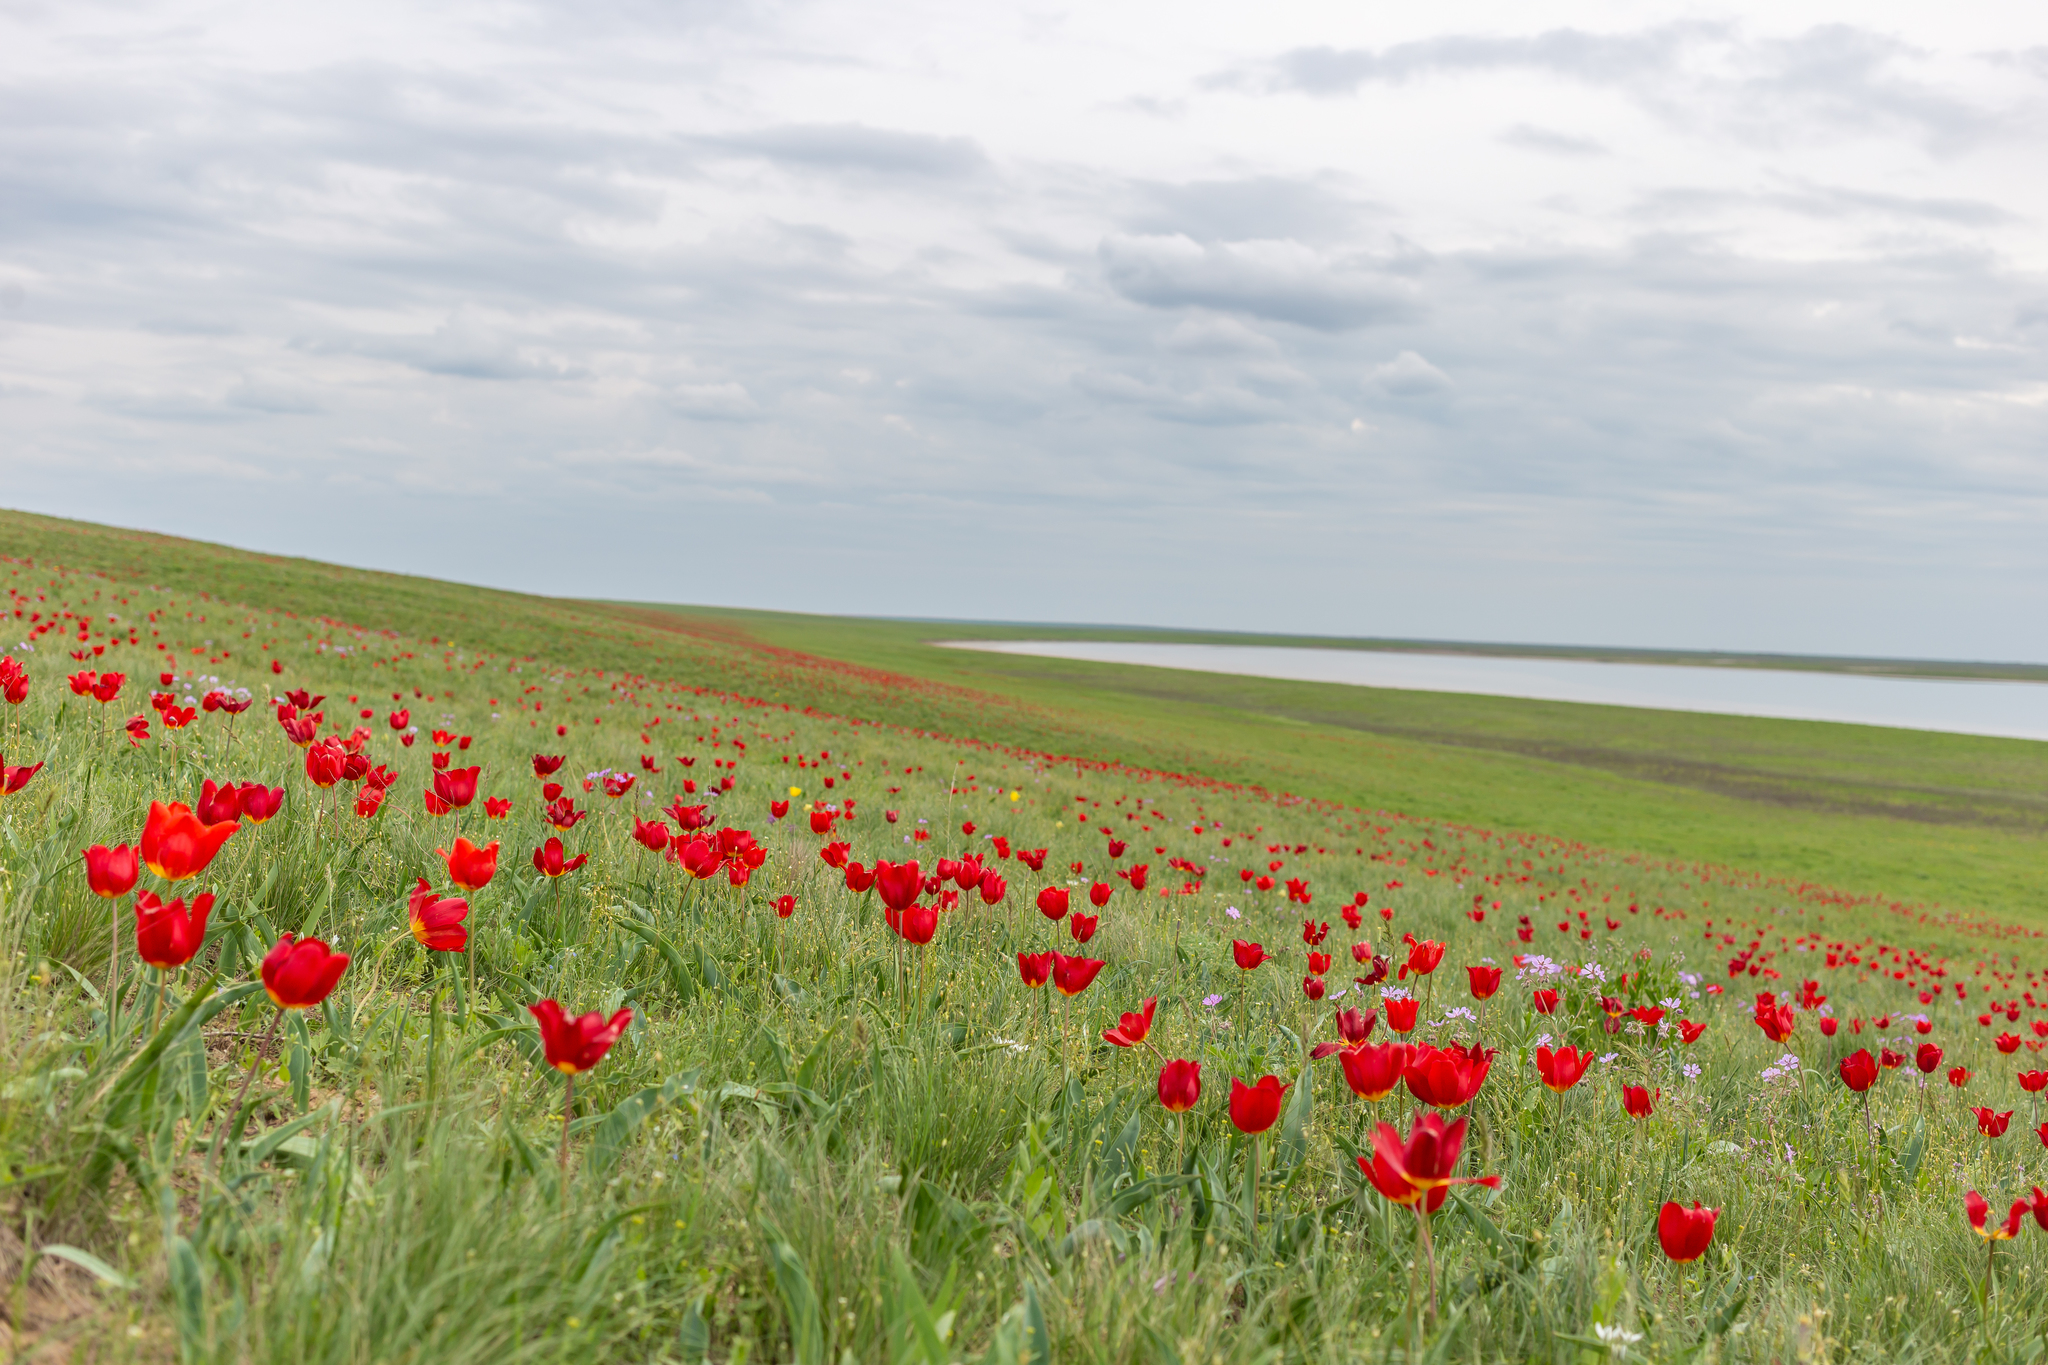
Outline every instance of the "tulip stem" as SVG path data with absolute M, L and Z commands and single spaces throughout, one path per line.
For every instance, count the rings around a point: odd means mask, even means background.
M 111 916 L 110 957 L 110 981 L 107 1000 L 109 1045 L 113 1044 L 116 1036 L 119 1008 L 120 980 L 120 910 L 117 901 L 109 899 Z
M 217 1125 L 208 1163 L 209 1172 L 216 1171 L 228 1130 L 238 1119 L 256 1073 L 262 1061 L 264 1051 L 275 1036 L 284 1014 L 284 1009 L 280 1006 L 276 1011 L 269 1026 L 257 1047 L 234 1105 Z
M 1429 1216 L 1423 1206 L 1427 1198 L 1426 1194 L 1417 1204 L 1420 1239 L 1424 1250 L 1428 1277 L 1428 1321 L 1433 1322 L 1436 1316 L 1437 1306 L 1436 1272 Z
M 565 1089 L 559 1157 L 562 1215 L 566 1223 L 569 1207 L 569 1166 L 568 1162 L 570 1121 L 573 1101 L 574 1073 L 565 1073 Z

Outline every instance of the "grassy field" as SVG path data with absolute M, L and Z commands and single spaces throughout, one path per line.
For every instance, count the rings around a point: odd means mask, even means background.
M 1490 827 L 1545 832 L 1611 848 L 1731 865 L 1898 898 L 1980 909 L 2035 926 L 2048 926 L 2048 744 L 1864 727 L 1329 685 L 937 649 L 932 638 L 1030 638 L 1026 631 L 675 608 L 690 620 L 718 620 L 775 645 L 1004 697 L 1018 705 L 1087 719 L 1091 751 L 1133 762 L 1174 766 L 1320 797 Z M 1018 724 L 1022 742 L 1039 739 Z
M 46 1360 L 1023 1362 L 2033 1360 L 2043 1352 L 2048 1236 L 2031 1225 L 1988 1254 L 1963 1215 L 1971 1188 L 2004 1210 L 2044 1175 L 2031 1070 L 2048 1044 L 2048 980 L 2024 899 L 2000 905 L 1955 870 L 1924 892 L 1885 884 L 1897 862 L 1832 851 L 1856 877 L 1831 884 L 1769 820 L 1804 820 L 1818 856 L 1840 831 L 1924 831 L 1930 849 L 1982 828 L 2020 849 L 2035 833 L 1989 823 L 2025 790 L 2027 746 L 1931 744 L 1924 761 L 1967 821 L 1800 807 L 1624 770 L 1616 754 L 1669 752 L 1767 772 L 1793 790 L 1901 799 L 1914 755 L 1833 727 L 1672 727 L 1669 718 L 1296 687 L 946 654 L 869 624 L 551 602 L 5 515 L 0 587 L 24 686 L 0 710 L 9 794 L 0 797 L 0 1255 L 10 1352 Z M 241 825 L 188 881 L 143 871 L 135 892 L 218 898 L 188 963 L 162 971 L 138 963 L 134 894 L 95 895 L 80 850 L 137 843 L 152 801 L 198 803 L 208 778 L 281 789 L 280 814 Z M 1381 1120 L 1405 1135 L 1426 1100 L 1470 1124 L 1455 1188 L 1428 1222 L 1384 1196 L 1358 1164 Z M 352 958 L 328 997 L 303 1012 L 275 1010 L 255 974 L 284 934 L 317 935 Z M 526 1008 L 544 998 L 631 1022 L 570 1091 Z M 836 863 L 920 862 L 908 938 Z M 1665 1199 L 1721 1210 L 1705 1256 L 1675 1263 L 1655 1232 Z M 427 900 L 464 900 L 460 950 L 430 950 L 409 921 L 422 879 Z M 493 877 L 464 893 L 442 855 L 457 835 L 501 846 Z M 1287 1088 L 1260 1134 L 1230 1095 L 1266 1075 Z M 1200 1063 L 1200 1096 L 1182 1113 L 1160 1103 L 1167 1060 Z M 1368 1051 L 1316 1057 L 1350 1008 L 1372 1013 Z M 475 804 L 435 815 L 436 772 L 476 767 Z M 1567 1042 L 1591 1058 L 1584 1080 L 1554 1092 L 1538 1069 Z M 1068 995 L 1028 984 L 1020 957 L 1058 950 Z M 1346 1060 L 1406 1072 L 1385 1099 L 1365 1100 Z M 555 755 L 574 819 L 544 793 L 533 755 Z M 589 862 L 551 878 L 534 861 L 549 837 Z M 1841 1080 L 1859 1050 L 1886 1055 L 1866 1095 Z M 106 703 L 66 679 L 86 669 L 127 675 Z M 241 716 L 203 706 L 209 691 L 252 702 Z M 1643 1085 L 1651 1114 L 1625 1112 L 1622 1086 Z M 1470 968 L 1501 970 L 1497 994 L 1474 990 Z M 703 807 L 711 843 L 678 832 Z

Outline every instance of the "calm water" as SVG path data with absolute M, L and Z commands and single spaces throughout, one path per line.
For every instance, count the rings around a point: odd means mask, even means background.
M 1923 680 L 1738 668 L 1716 668 L 1299 648 L 1120 642 L 978 641 L 941 643 L 954 648 L 1307 681 L 1789 719 L 1825 721 L 2048 741 L 2048 685 L 2022 682 Z

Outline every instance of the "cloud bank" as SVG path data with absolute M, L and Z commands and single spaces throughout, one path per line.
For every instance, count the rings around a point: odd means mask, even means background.
M 2048 252 L 2033 141 L 2048 91 L 2048 19 L 1761 5 L 1684 23 L 1615 28 L 1596 7 L 1534 27 L 1513 7 L 1460 5 L 1394 20 L 1290 6 L 1157 27 L 1153 11 L 1116 5 L 1062 17 L 925 7 L 377 6 L 313 20 L 274 8 L 146 0 L 131 5 L 17 8 L 0 19 L 0 502 L 246 545 L 549 592 L 905 615 L 1142 622 L 1278 630 L 2048 659 Z

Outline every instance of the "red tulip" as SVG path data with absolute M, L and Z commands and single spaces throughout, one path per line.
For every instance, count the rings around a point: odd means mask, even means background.
M 1467 968 L 1470 993 L 1475 1000 L 1485 1001 L 1495 994 L 1500 984 L 1502 973 L 1500 968 L 1492 966 L 1472 965 Z
M 1369 1037 L 1377 1021 L 1377 1012 L 1373 1010 L 1360 1010 L 1353 1008 L 1336 1011 L 1335 1020 L 1340 1037 L 1348 1044 L 1362 1043 Z
M 8 766 L 4 764 L 4 759 L 0 759 L 0 794 L 10 795 L 20 792 L 44 765 L 41 761 L 31 766 Z
M 1410 953 L 1400 972 L 1401 979 L 1411 972 L 1420 975 L 1430 975 L 1440 963 L 1445 950 L 1444 943 L 1433 941 L 1411 942 Z
M 1661 1089 L 1653 1093 L 1645 1086 L 1624 1084 L 1622 1088 L 1624 1108 L 1629 1116 L 1640 1119 L 1651 1117 L 1654 1099 L 1661 1098 Z
M 158 876 L 173 882 L 192 877 L 204 871 L 225 843 L 240 828 L 237 821 L 210 823 L 201 822 L 183 803 L 164 804 L 152 802 L 138 848 L 143 863 Z
M 1533 1007 L 1537 1013 L 1547 1015 L 1554 1012 L 1558 1004 L 1559 994 L 1555 989 L 1539 989 L 1532 992 Z
M 260 975 L 269 998 L 281 1009 L 306 1009 L 320 1004 L 330 993 L 350 962 L 350 955 L 332 952 L 325 942 L 317 938 L 296 939 L 286 932 L 261 962 Z
M 218 785 L 210 779 L 203 781 L 200 797 L 194 808 L 196 815 L 202 822 L 210 824 L 238 819 L 241 814 L 241 803 L 239 787 L 233 781 Z
M 1271 959 L 1260 944 L 1241 940 L 1233 940 L 1233 957 L 1237 967 L 1247 971 L 1255 969 L 1267 961 Z
M 2008 1055 L 2013 1054 L 2019 1049 L 2022 1040 L 2019 1036 L 2008 1032 L 2001 1032 L 1994 1041 L 2000 1053 Z
M 1192 1108 L 1198 1101 L 1201 1093 L 1200 1062 L 1176 1059 L 1166 1062 L 1161 1069 L 1157 1085 L 1157 1092 L 1160 1103 L 1169 1112 L 1180 1113 Z
M 137 954 L 145 963 L 166 970 L 182 966 L 195 955 L 203 944 L 206 922 L 215 899 L 211 893 L 201 894 L 193 900 L 189 914 L 182 898 L 165 903 L 148 890 L 137 895 L 135 906 Z
M 1451 1185 L 1476 1184 L 1498 1189 L 1502 1179 L 1496 1175 L 1472 1178 L 1457 1178 L 1452 1175 L 1458 1164 L 1467 1125 L 1465 1117 L 1446 1123 L 1440 1114 L 1418 1115 L 1405 1142 L 1395 1127 L 1383 1122 L 1376 1126 L 1372 1157 L 1358 1156 L 1358 1163 L 1380 1193 L 1394 1203 L 1415 1208 L 1419 1214 L 1432 1213 L 1441 1207 Z
M 1419 1010 L 1419 1001 L 1413 998 L 1384 998 L 1382 1002 L 1389 1028 L 1394 1032 L 1405 1035 L 1413 1030 L 1417 1022 Z
M 1796 1023 L 1794 1012 L 1789 1005 L 1779 1006 L 1767 1005 L 1759 1002 L 1754 1013 L 1754 1021 L 1769 1040 L 1775 1043 L 1786 1043 L 1792 1035 Z
M 2016 1237 L 2029 1208 L 2026 1200 L 2015 1200 L 2010 1207 L 2006 1220 L 2002 1225 L 1988 1222 L 1990 1209 L 1988 1204 L 1974 1188 L 1965 1194 L 1966 1217 L 1974 1232 L 1987 1242 L 2012 1239 Z
M 135 849 L 123 844 L 110 849 L 102 845 L 96 845 L 84 851 L 89 887 L 94 894 L 111 899 L 127 894 L 134 887 L 139 875 L 139 858 Z
M 380 811 L 386 798 L 386 789 L 379 787 L 366 787 L 358 796 L 354 804 L 354 812 L 359 818 L 368 819 L 374 818 Z
M 1102 1035 L 1104 1040 L 1123 1048 L 1133 1047 L 1146 1040 L 1152 1025 L 1157 997 L 1146 998 L 1142 1005 L 1142 1012 L 1126 1012 L 1121 1015 L 1119 1024 Z
M 1266 1132 L 1277 1121 L 1283 1096 L 1291 1086 L 1278 1081 L 1277 1077 L 1270 1074 L 1261 1078 L 1255 1085 L 1247 1086 L 1238 1078 L 1232 1077 L 1229 1111 L 1230 1120 L 1243 1133 L 1254 1135 Z
M 433 776 L 434 793 L 451 807 L 466 808 L 474 801 L 481 770 L 480 766 L 465 769 L 436 772 Z
M 1075 910 L 1068 918 L 1067 923 L 1072 937 L 1078 943 L 1086 943 L 1092 938 L 1099 924 L 1100 917 L 1087 915 Z
M 1416 1046 L 1411 1049 L 1404 1077 L 1411 1094 L 1424 1103 L 1439 1108 L 1455 1108 L 1469 1102 L 1476 1094 L 1488 1074 L 1495 1052 L 1475 1044 L 1469 1048 L 1455 1042 L 1446 1047 Z
M 556 878 L 579 869 L 587 863 L 589 854 L 579 855 L 572 859 L 566 859 L 560 837 L 550 836 L 543 846 L 534 849 L 532 861 L 536 870 L 551 878 Z
M 251 824 L 259 825 L 267 822 L 280 812 L 285 800 L 285 791 L 284 787 L 268 788 L 259 782 L 244 783 L 239 790 L 239 800 L 242 818 Z
M 1347 1085 L 1360 1097 L 1373 1102 L 1383 1099 L 1401 1084 L 1413 1051 L 1408 1044 L 1390 1042 L 1374 1046 L 1361 1043 L 1340 1050 L 1337 1055 Z
M 844 842 L 831 842 L 822 846 L 819 851 L 819 858 L 827 866 L 837 870 L 843 870 L 849 861 L 852 846 Z
M 1305 997 L 1311 1001 L 1321 1001 L 1326 993 L 1326 983 L 1319 977 L 1313 974 L 1302 977 L 1302 990 Z
M 823 810 L 813 810 L 809 815 L 809 822 L 811 830 L 814 834 L 825 835 L 831 832 L 836 813 Z
M 1689 1020 L 1680 1019 L 1678 1025 L 1681 1041 L 1687 1045 L 1694 1043 L 1706 1032 L 1706 1026 Z
M 1947 1074 L 1947 1078 L 1952 1087 L 1959 1088 L 1966 1086 L 1973 1073 L 1966 1068 L 1959 1065 L 1950 1068 Z
M 1098 909 L 1104 907 L 1111 897 L 1113 887 L 1104 883 L 1096 882 L 1091 884 L 1088 895 L 1091 905 Z
M 1980 1132 L 1987 1137 L 1994 1138 L 2002 1136 L 2006 1131 L 2012 1116 L 2011 1111 L 2001 1114 L 1987 1107 L 1976 1107 L 1972 1111 L 1976 1117 Z
M 29 678 L 21 665 L 12 657 L 0 656 L 0 693 L 10 705 L 20 705 L 26 698 L 29 687 Z
M 1027 988 L 1036 989 L 1045 985 L 1050 978 L 1054 963 L 1055 954 L 1051 952 L 1035 954 L 1019 952 L 1017 958 L 1020 977 Z
M 1879 1059 L 1880 1065 L 1887 1070 L 1895 1070 L 1902 1066 L 1906 1060 L 1905 1056 L 1887 1047 L 1880 1048 Z
M 715 848 L 703 839 L 691 839 L 687 841 L 680 834 L 671 844 L 670 853 L 688 873 L 698 880 L 707 880 L 720 870 L 723 861 Z
M 547 1065 L 570 1076 L 591 1070 L 601 1061 L 632 1021 L 632 1009 L 620 1009 L 607 1021 L 600 1012 L 594 1011 L 577 1018 L 569 1018 L 555 1000 L 547 999 L 527 1007 L 539 1023 Z
M 566 755 L 551 756 L 536 754 L 532 756 L 532 768 L 536 778 L 545 778 L 560 770 L 566 759 Z
M 1838 1068 L 1843 1083 L 1852 1091 L 1859 1093 L 1865 1092 L 1876 1082 L 1879 1072 L 1876 1062 L 1866 1048 L 1860 1050 L 1842 1059 Z
M 1069 906 L 1069 893 L 1065 888 L 1045 887 L 1039 892 L 1036 899 L 1037 908 L 1047 919 L 1058 920 L 1067 914 Z
M 665 852 L 670 841 L 670 835 L 666 824 L 659 820 L 643 821 L 634 817 L 633 838 L 649 851 L 658 853 Z
M 779 918 L 789 919 L 796 909 L 797 901 L 795 895 L 785 894 L 773 901 L 773 906 Z
M 390 729 L 394 731 L 404 731 L 410 723 L 410 714 L 409 709 L 401 709 L 390 713 L 387 718 Z
M 901 863 L 878 861 L 874 867 L 875 889 L 884 906 L 900 912 L 914 903 L 922 891 L 923 874 L 917 861 L 912 860 Z
M 884 918 L 890 928 L 906 941 L 917 946 L 927 945 L 935 935 L 939 913 L 936 906 L 913 904 L 899 911 L 892 907 L 885 907 Z
M 1943 1059 L 1943 1050 L 1937 1045 L 1930 1043 L 1924 1043 L 1916 1050 L 1915 1061 L 1916 1065 L 1923 1074 L 1931 1074 L 1938 1069 Z M 2042 1084 L 2048 1084 L 2048 1072 L 2032 1073 L 2040 1076 L 2041 1083 L 2030 1087 L 2025 1086 L 2025 1076 L 2021 1077 L 2023 1088 L 2039 1090 Z
M 460 923 L 470 911 L 465 900 L 454 898 L 436 898 L 426 878 L 420 878 L 409 899 L 409 927 L 416 940 L 431 951 L 465 951 L 469 931 Z
M 479 847 L 459 835 L 455 840 L 452 850 L 436 850 L 444 858 L 449 878 L 457 886 L 471 892 L 483 890 L 494 878 L 500 845 L 496 840 L 486 847 Z
M 1831 1038 L 1835 1035 L 1839 1027 L 1839 1021 L 1832 1017 L 1824 1016 L 1819 1020 L 1819 1029 L 1823 1036 Z
M 1007 889 L 1006 880 L 994 870 L 990 869 L 983 872 L 978 883 L 979 894 L 985 905 L 992 906 L 1000 903 L 1005 897 Z
M 1547 1047 L 1539 1047 L 1536 1056 L 1537 1067 L 1543 1083 L 1548 1088 L 1561 1095 L 1575 1086 L 1583 1076 L 1593 1060 L 1591 1052 L 1581 1054 L 1575 1047 L 1567 1046 L 1553 1051 Z
M 849 892 L 856 894 L 866 893 L 874 885 L 875 875 L 873 871 L 865 868 L 857 862 L 849 862 L 844 870 L 846 886 Z
M 1056 954 L 1053 972 L 1053 985 L 1063 996 L 1072 997 L 1080 994 L 1088 988 L 1105 965 L 1106 961 Z
M 1668 1258 L 1675 1262 L 1688 1263 L 1699 1259 L 1710 1248 L 1719 1208 L 1704 1208 L 1695 1200 L 1689 1210 L 1675 1201 L 1668 1201 L 1661 1208 L 1658 1220 L 1658 1236 L 1661 1247 Z
M 2048 1071 L 2034 1069 L 2019 1074 L 2017 1079 L 2022 1089 L 2030 1093 L 2038 1093 L 2048 1086 Z M 1922 1052 L 1933 1045 L 1923 1045 Z M 1937 1061 L 1939 1056 L 1937 1049 Z

